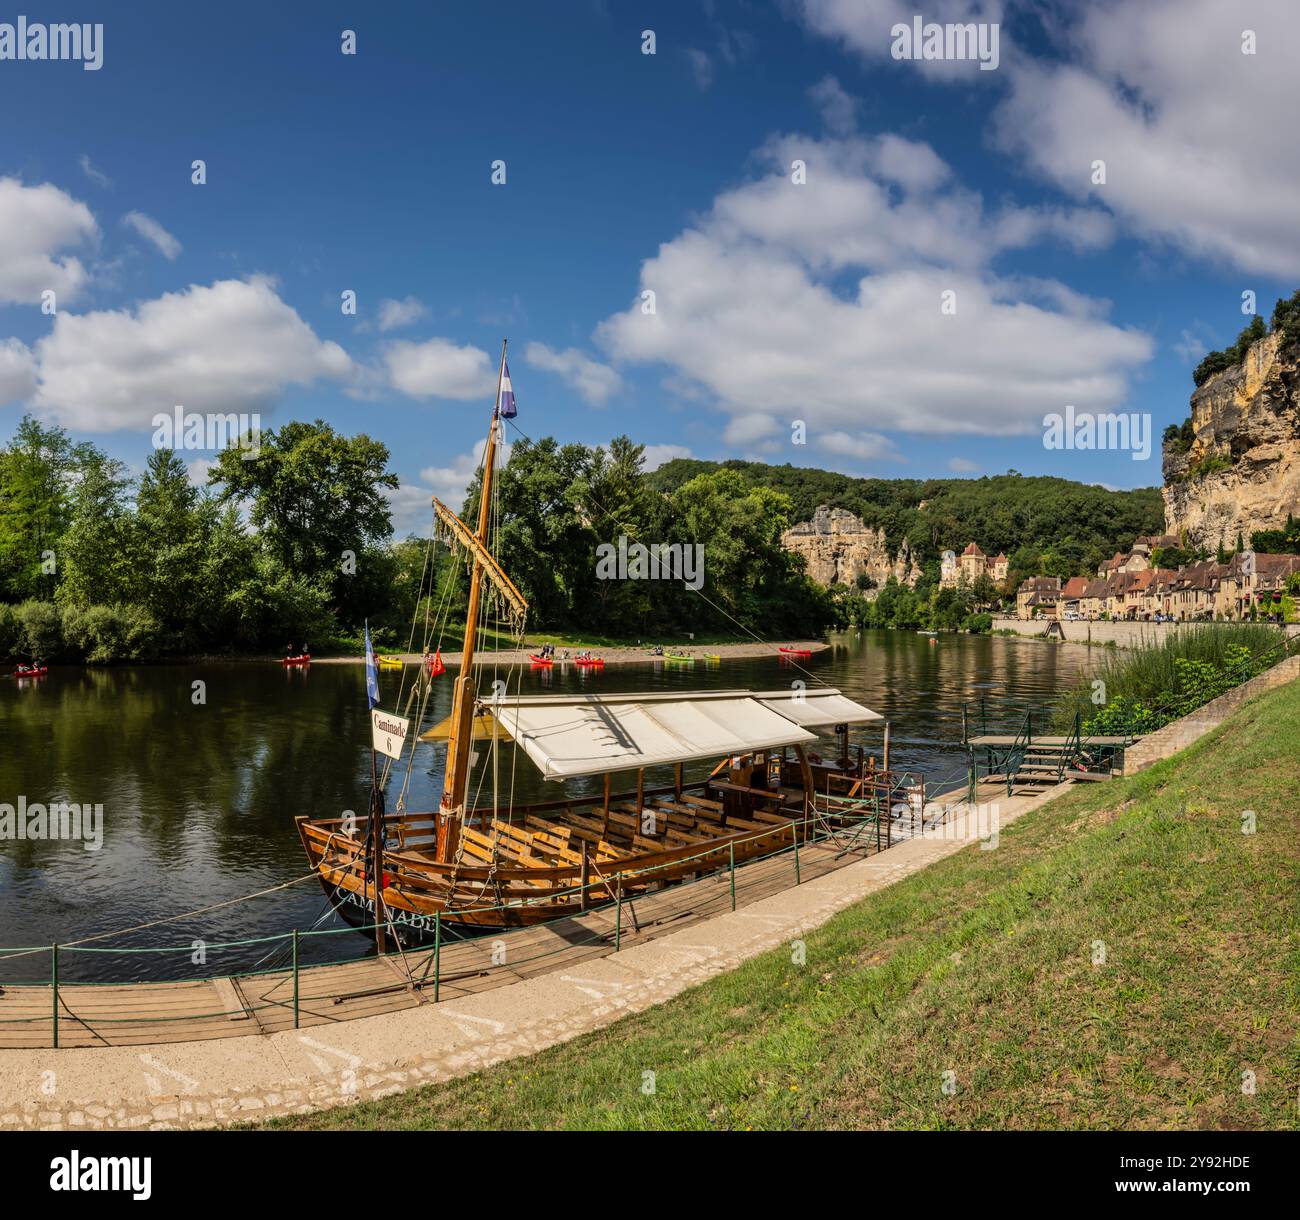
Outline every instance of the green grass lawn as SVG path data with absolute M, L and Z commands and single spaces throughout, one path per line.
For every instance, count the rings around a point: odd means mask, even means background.
M 806 937 L 806 964 L 796 964 L 789 948 L 772 951 L 655 1009 L 547 1051 L 454 1082 L 271 1125 L 312 1128 L 1296 1128 L 1300 1089 L 1299 766 L 1300 682 L 1251 702 L 1193 748 L 1133 779 L 1083 786 L 1009 826 L 995 851 L 968 849 L 857 904 Z M 1242 833 L 1245 810 L 1254 810 L 1256 833 Z M 1242 1092 L 1245 1071 L 1255 1073 L 1255 1093 Z

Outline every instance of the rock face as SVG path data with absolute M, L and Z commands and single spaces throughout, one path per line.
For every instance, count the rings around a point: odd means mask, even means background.
M 782 544 L 786 549 L 805 556 L 808 576 L 821 585 L 852 584 L 864 573 L 881 586 L 892 576 L 904 584 L 914 585 L 921 574 L 905 539 L 897 557 L 891 558 L 887 550 L 884 530 L 867 527 L 857 516 L 846 510 L 822 506 L 817 508 L 811 521 L 794 526 L 782 536 Z
M 1279 335 L 1269 334 L 1252 345 L 1242 363 L 1214 375 L 1191 396 L 1191 412 L 1195 438 L 1188 453 L 1179 453 L 1167 443 L 1164 454 L 1166 532 L 1184 537 L 1187 547 L 1233 548 L 1239 531 L 1248 545 L 1254 530 L 1282 528 L 1289 512 L 1300 515 L 1300 345 L 1279 350 Z M 1209 461 L 1208 472 L 1200 474 L 1196 467 Z

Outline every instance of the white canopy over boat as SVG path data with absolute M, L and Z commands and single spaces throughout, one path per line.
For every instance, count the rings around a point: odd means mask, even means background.
M 554 780 L 734 755 L 815 741 L 814 728 L 881 719 L 878 714 L 842 696 L 837 689 L 753 693 L 748 691 L 660 692 L 638 694 L 527 696 L 503 699 L 487 706 L 503 729 L 521 746 L 546 778 Z

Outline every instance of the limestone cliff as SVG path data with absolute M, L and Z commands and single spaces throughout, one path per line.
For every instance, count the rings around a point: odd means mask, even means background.
M 1249 348 L 1243 361 L 1210 377 L 1191 397 L 1191 421 L 1194 438 L 1185 453 L 1177 442 L 1165 444 L 1164 455 L 1166 532 L 1183 537 L 1188 547 L 1233 548 L 1239 531 L 1248 545 L 1252 531 L 1284 527 L 1288 513 L 1300 514 L 1300 345 L 1292 344 L 1282 350 L 1276 332 L 1258 340 Z
M 905 539 L 897 557 L 891 558 L 887 549 L 884 530 L 869 528 L 855 515 L 846 510 L 821 506 L 815 510 L 812 520 L 792 527 L 782 537 L 782 544 L 786 549 L 805 556 L 807 575 L 822 585 L 853 584 L 859 575 L 866 574 L 880 587 L 892 576 L 906 585 L 914 585 L 921 574 Z

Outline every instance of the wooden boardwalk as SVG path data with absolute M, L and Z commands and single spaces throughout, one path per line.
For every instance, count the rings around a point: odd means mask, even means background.
M 157 1044 L 268 1033 L 294 1028 L 294 979 L 292 969 L 215 979 L 125 984 L 59 984 L 58 1043 L 60 1048 Z M 550 924 L 442 944 L 438 973 L 438 1000 L 452 1000 L 571 966 L 615 952 L 615 940 L 630 947 L 731 910 L 731 876 L 725 871 L 691 883 L 673 886 L 623 903 L 620 921 L 614 903 Z M 298 1028 L 313 1028 L 435 1002 L 434 953 L 425 948 L 300 969 L 298 979 Z M 49 984 L 4 986 L 0 991 L 0 1050 L 53 1046 L 53 992 Z M 876 851 L 876 829 L 867 826 L 799 847 L 798 866 L 801 881 L 824 875 Z M 735 869 L 735 904 L 739 908 L 795 885 L 795 855 L 789 851 Z M 913 826 L 907 817 L 893 823 L 890 836 L 895 843 L 911 836 Z

